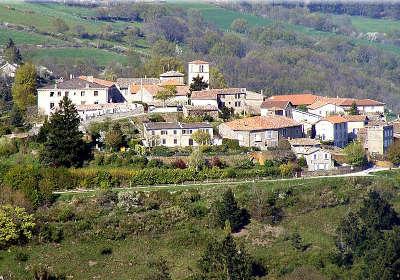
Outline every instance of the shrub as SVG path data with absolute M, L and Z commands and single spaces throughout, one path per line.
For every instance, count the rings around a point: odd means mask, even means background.
M 230 139 L 224 138 L 222 140 L 222 146 L 227 150 L 240 150 L 241 146 L 240 148 L 239 141 L 237 140 Z
M 164 156 L 168 157 L 169 156 L 173 156 L 174 154 L 174 152 L 167 147 L 163 146 L 155 146 L 157 147 L 153 147 L 150 152 L 151 152 L 152 155 L 157 156 Z
M 103 255 L 111 255 L 112 253 L 112 248 L 110 247 L 104 247 L 100 249 L 100 254 Z
M 46 224 L 44 225 L 39 227 L 38 232 L 39 230 L 39 241 L 42 242 L 53 242 L 58 243 L 62 241 L 63 237 L 63 229 L 53 224 Z
M 365 151 L 361 143 L 357 142 L 352 142 L 345 147 L 344 150 L 346 161 L 349 164 L 355 166 L 362 166 L 367 163 L 367 159 Z
M 171 164 L 171 166 L 174 168 L 182 169 L 186 169 L 187 167 L 186 163 L 181 159 L 178 159 L 174 160 Z
M 163 167 L 164 163 L 160 160 L 156 159 L 151 159 L 149 162 L 148 160 L 147 167 L 152 168 L 159 168 Z
M 3 156 L 8 156 L 14 154 L 18 152 L 18 148 L 15 141 L 12 140 L 7 138 L 0 138 L 0 157 Z
M 26 253 L 22 251 L 17 251 L 15 255 L 14 259 L 19 262 L 25 262 L 29 259 L 29 255 Z
M 18 207 L 14 207 L 10 205 L 4 205 L 0 207 L 0 248 L 5 247 L 11 244 L 21 243 L 26 241 L 32 238 L 32 232 L 35 226 L 33 215 L 27 214 L 25 209 Z
M 165 122 L 165 120 L 161 114 L 155 113 L 153 113 L 149 115 L 149 121 L 152 122 Z

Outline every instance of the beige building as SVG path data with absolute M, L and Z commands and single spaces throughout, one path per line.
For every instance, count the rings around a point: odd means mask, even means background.
M 386 124 L 374 124 L 366 126 L 366 133 L 364 141 L 364 148 L 368 150 L 371 155 L 377 154 L 382 155 L 386 152 L 388 148 L 393 142 L 393 125 L 385 123 Z
M 144 137 L 144 145 L 147 147 L 161 146 L 172 147 L 177 147 L 198 146 L 199 144 L 194 141 L 192 137 L 193 133 L 199 130 L 208 132 L 210 135 L 210 137 L 213 141 L 213 128 L 210 124 L 205 122 L 201 123 L 183 123 L 161 122 L 150 122 L 148 123 L 144 123 L 143 135 Z
M 288 101 L 283 101 L 267 100 L 263 102 L 262 103 L 260 107 L 261 109 L 261 116 L 268 116 L 273 115 L 284 116 L 290 118 L 292 118 L 292 108 L 293 108 L 292 104 Z
M 367 125 L 369 120 L 367 116 L 363 115 L 343 115 L 342 117 L 347 120 L 348 134 L 349 141 L 351 141 L 357 139 L 357 137 L 359 130 L 363 128 Z
M 254 147 L 258 147 L 262 149 L 265 149 L 269 147 L 274 147 L 278 146 L 279 140 L 282 139 L 301 138 L 303 134 L 302 129 L 302 125 L 289 118 L 281 116 L 270 116 L 266 117 L 262 116 L 258 116 L 254 117 L 250 117 L 241 119 L 237 119 L 230 122 L 219 124 L 219 135 L 223 138 L 238 140 L 240 146 Z
M 162 73 L 160 76 L 160 83 L 163 84 L 169 84 L 180 85 L 184 85 L 184 74 L 181 73 L 176 71 L 167 71 L 169 72 Z
M 246 97 L 247 93 L 246 88 L 225 88 L 223 89 L 213 89 L 200 91 L 196 91 L 192 92 L 191 97 L 191 105 L 196 106 L 202 106 L 207 105 L 218 106 L 221 110 L 221 108 L 226 107 L 232 109 L 235 114 L 241 114 L 246 112 Z

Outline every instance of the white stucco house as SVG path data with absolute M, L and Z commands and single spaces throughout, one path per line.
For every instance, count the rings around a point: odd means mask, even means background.
M 347 120 L 341 116 L 330 116 L 320 120 L 315 124 L 315 129 L 316 137 L 324 141 L 332 141 L 334 146 L 342 148 L 347 145 L 348 141 L 348 133 Z
M 339 106 L 333 102 L 329 102 L 329 100 L 326 101 L 322 99 L 315 102 L 307 107 L 308 111 L 310 113 L 318 115 L 322 117 L 326 117 L 330 115 L 344 114 L 345 112 L 344 108 L 340 106 Z
M 82 76 L 80 77 L 60 82 L 37 89 L 38 103 L 38 114 L 49 115 L 57 109 L 59 103 L 63 98 L 65 96 L 69 98 L 74 105 L 92 105 L 112 103 L 122 103 L 126 101 L 115 87 L 113 82 L 97 79 L 92 76 Z
M 292 116 L 292 112 L 293 106 L 290 101 L 280 101 L 270 100 L 266 100 L 261 104 L 260 109 L 261 116 L 278 115 L 287 117 L 291 118 Z

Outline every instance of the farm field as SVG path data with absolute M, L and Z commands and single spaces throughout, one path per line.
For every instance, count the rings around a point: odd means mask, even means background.
M 98 278 L 103 279 L 151 279 L 151 268 L 149 264 L 153 260 L 161 257 L 165 259 L 173 279 L 185 279 L 198 270 L 196 264 L 207 244 L 207 240 L 223 235 L 223 230 L 210 227 L 207 216 L 188 217 L 182 220 L 178 220 L 172 225 L 164 225 L 158 230 L 152 229 L 153 225 L 148 224 L 147 228 L 149 232 L 132 235 L 122 238 L 112 235 L 115 221 L 122 219 L 127 215 L 122 211 L 110 212 L 104 208 L 104 213 L 87 213 L 96 216 L 94 224 L 100 221 L 110 223 L 110 229 L 101 229 L 102 235 L 105 231 L 115 237 L 106 238 L 98 236 L 93 238 L 94 229 L 90 229 L 78 211 L 72 220 L 54 223 L 64 229 L 64 240 L 59 243 L 49 243 L 41 244 L 31 243 L 22 249 L 29 257 L 27 261 L 18 261 L 17 255 L 22 248 L 13 247 L 9 250 L 0 252 L 0 271 L 9 271 L 18 279 L 28 279 L 25 268 L 44 263 L 55 272 L 78 279 Z M 283 220 L 275 224 L 268 224 L 254 219 L 239 234 L 234 234 L 236 242 L 243 245 L 250 254 L 267 266 L 269 275 L 260 279 L 280 279 L 290 274 L 300 267 L 310 269 L 309 273 L 320 275 L 320 279 L 332 273 L 346 273 L 329 263 L 329 255 L 335 246 L 336 228 L 344 214 L 359 207 L 361 200 L 370 189 L 378 188 L 383 192 L 394 195 L 396 183 L 389 178 L 358 178 L 313 179 L 302 181 L 282 181 L 265 183 L 241 184 L 231 184 L 240 205 L 247 205 L 251 196 L 260 191 L 263 196 L 274 193 L 282 193 Z M 207 208 L 226 191 L 226 186 L 206 187 L 190 189 L 199 193 L 201 198 L 195 205 Z M 101 192 L 89 194 L 81 194 L 61 196 L 58 201 L 61 205 L 74 205 L 73 209 L 77 209 L 86 203 L 92 203 Z M 303 252 L 293 248 L 288 236 L 297 231 L 309 248 Z M 169 202 L 165 209 L 145 211 L 155 217 L 164 210 L 170 213 L 180 213 L 182 205 Z M 170 189 L 171 195 L 175 197 L 174 201 L 187 191 L 177 186 Z M 167 191 L 151 188 L 151 193 L 168 201 Z M 391 201 L 398 212 L 400 208 L 400 198 L 395 194 Z M 73 227 L 81 227 L 79 237 L 73 237 Z M 111 248 L 112 253 L 106 254 L 99 253 L 105 248 Z
M 33 50 L 28 53 L 24 54 L 27 58 L 35 62 L 47 58 L 55 58 L 60 60 L 67 59 L 92 59 L 96 61 L 100 65 L 106 65 L 112 62 L 118 62 L 123 63 L 126 61 L 126 57 L 120 54 L 104 50 L 92 48 L 53 48 L 51 49 L 39 49 Z
M 65 45 L 65 41 L 60 40 L 52 37 L 34 33 L 24 31 L 20 31 L 5 29 L 0 29 L 0 45 L 6 44 L 8 42 L 9 38 L 12 38 L 15 43 L 19 45 L 24 45 L 22 44 L 31 45 L 50 45 L 54 46 L 56 45 L 60 46 Z
M 351 22 L 354 27 L 360 32 L 366 33 L 367 32 L 379 32 L 386 33 L 392 31 L 400 31 L 400 21 L 393 20 L 387 19 L 375 19 L 366 17 L 352 16 L 351 17 Z

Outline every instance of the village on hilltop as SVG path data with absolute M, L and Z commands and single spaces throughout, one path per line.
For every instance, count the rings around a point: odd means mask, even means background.
M 244 88 L 209 88 L 210 74 L 208 61 L 196 60 L 188 63 L 188 76 L 185 84 L 185 74 L 175 71 L 168 71 L 158 77 L 130 78 L 117 78 L 115 82 L 88 76 L 71 77 L 67 80 L 61 79 L 54 84 L 38 89 L 38 113 L 44 115 L 49 115 L 56 110 L 63 97 L 68 97 L 76 107 L 83 123 L 98 120 L 105 116 L 116 117 L 149 114 L 172 114 L 180 112 L 186 117 L 200 117 L 204 120 L 221 120 L 217 127 L 213 127 L 209 121 L 184 123 L 176 120 L 167 122 L 144 122 L 141 129 L 143 145 L 147 147 L 161 146 L 170 147 L 184 147 L 201 145 L 190 136 L 198 130 L 209 133 L 212 145 L 221 145 L 223 138 L 238 141 L 239 145 L 261 151 L 280 148 L 284 140 L 288 140 L 291 149 L 298 158 L 305 157 L 309 171 L 328 170 L 337 169 L 340 165 L 336 159 L 340 158 L 341 150 L 352 141 L 360 141 L 370 157 L 378 157 L 383 155 L 396 138 L 396 123 L 388 123 L 385 118 L 385 104 L 377 100 L 320 96 L 313 93 L 305 93 L 265 96 L 261 93 L 252 92 Z M 232 116 L 234 120 L 229 120 L 224 115 Z

